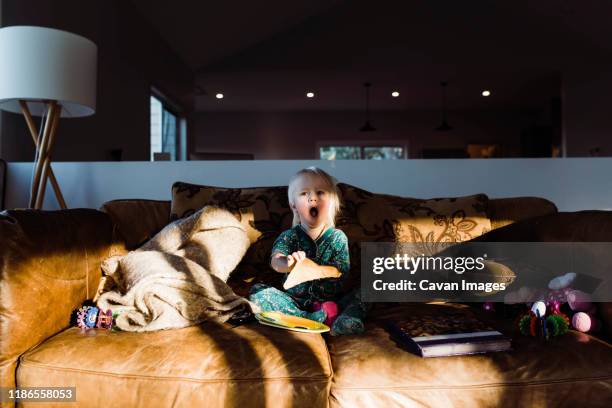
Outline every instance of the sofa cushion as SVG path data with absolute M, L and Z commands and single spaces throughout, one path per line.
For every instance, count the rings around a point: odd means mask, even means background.
M 151 200 L 139 199 L 123 199 L 121 200 L 113 200 L 103 204 L 100 210 L 107 213 L 111 218 L 115 227 L 115 233 L 118 239 L 124 242 L 126 250 L 132 250 L 137 248 L 147 241 L 169 223 L 170 217 L 170 201 Z
M 547 343 L 519 335 L 513 338 L 513 351 L 477 355 L 434 358 L 421 358 L 398 347 L 383 327 L 382 320 L 421 313 L 428 314 L 442 313 L 446 310 L 460 310 L 466 306 L 446 304 L 404 304 L 376 312 L 366 322 L 366 333 L 362 335 L 333 337 L 329 338 L 329 346 L 334 374 L 330 401 L 332 407 L 377 406 L 578 406 L 586 404 L 590 406 L 608 406 L 612 388 L 612 365 L 605 363 L 612 360 L 612 346 L 588 335 L 572 331 Z M 502 331 L 511 333 L 512 321 L 505 321 Z
M 233 188 L 223 188 L 176 182 L 172 188 L 171 220 L 178 219 L 190 215 L 205 205 L 215 205 L 227 209 L 233 213 L 245 227 L 251 244 L 242 261 L 231 276 L 228 282 L 237 294 L 246 296 L 254 283 L 261 282 L 274 286 L 281 286 L 280 274 L 271 269 L 269 263 L 272 246 L 275 240 L 282 231 L 291 228 L 292 216 L 287 197 L 287 187 Z
M 488 214 L 491 221 L 491 226 L 493 230 L 522 220 L 550 214 L 557 213 L 557 208 L 555 204 L 547 199 L 536 197 L 515 197 L 511 198 L 489 199 L 489 205 Z
M 231 329 L 229 325 L 208 322 L 201 325 L 182 329 L 144 333 L 112 332 L 96 329 L 83 333 L 77 328 L 70 328 L 55 336 L 23 355 L 17 373 L 17 383 L 19 387 L 42 386 L 75 386 L 78 401 L 87 406 L 115 406 L 138 407 L 200 406 L 213 407 L 238 406 L 292 406 L 327 407 L 332 372 L 326 345 L 320 335 L 291 332 L 263 326 L 255 323 Z
M 360 242 L 386 242 L 423 243 L 418 252 L 431 255 L 445 247 L 434 244 L 461 242 L 477 237 L 489 231 L 491 226 L 487 213 L 488 205 L 488 197 L 483 194 L 454 198 L 419 199 L 372 193 L 344 183 L 338 183 L 342 198 L 340 215 L 337 220 L 337 227 L 343 230 L 349 238 L 351 262 L 351 272 L 348 287 L 358 287 L 360 283 Z
M 588 210 L 590 211 L 566 212 L 560 212 L 522 221 L 496 229 L 476 239 L 476 241 L 493 242 L 612 242 L 612 211 Z

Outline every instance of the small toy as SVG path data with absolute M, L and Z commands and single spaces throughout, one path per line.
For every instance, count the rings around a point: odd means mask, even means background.
M 563 275 L 551 279 L 548 285 L 549 291 L 546 298 L 548 306 L 550 307 L 557 304 L 560 306 L 559 307 L 563 304 L 567 303 L 567 296 L 572 290 L 570 286 L 575 280 L 577 275 L 573 272 L 570 272 Z
M 600 321 L 587 313 L 583 312 L 577 312 L 572 318 L 572 326 L 577 330 L 581 332 L 595 332 L 599 330 L 601 325 Z
M 552 314 L 556 314 L 560 313 L 560 309 L 562 304 L 559 300 L 553 300 L 549 302 L 549 307 Z
M 551 327 L 550 333 L 554 336 L 558 336 L 564 334 L 568 331 L 569 325 L 569 320 L 567 316 L 561 313 L 553 315 L 546 317 L 547 325 L 550 325 Z
M 590 295 L 582 291 L 571 288 L 571 284 L 575 281 L 577 275 L 574 273 L 567 273 L 567 274 L 554 278 L 549 283 L 549 289 L 554 289 L 549 293 L 548 302 L 549 306 L 555 308 L 559 308 L 562 304 L 567 303 L 572 312 L 575 312 L 571 318 L 572 327 L 581 332 L 597 332 L 601 326 L 599 320 L 595 317 L 597 310 L 596 306 L 592 303 Z
M 593 303 L 591 302 L 591 298 L 588 294 L 578 290 L 571 290 L 567 296 L 567 300 L 568 304 L 573 311 L 582 312 L 586 312 L 593 308 Z
M 569 287 L 575 280 L 577 275 L 574 272 L 570 272 L 563 275 L 554 278 L 549 282 L 548 287 L 549 289 L 554 291 L 557 290 L 561 290 Z
M 83 306 L 78 310 L 77 315 L 77 326 L 84 329 L 94 328 L 112 329 L 113 325 L 113 317 L 112 313 L 110 309 L 106 311 L 102 311 L 98 308 L 94 306 Z
M 564 334 L 568 331 L 569 325 L 569 319 L 565 314 L 561 313 L 550 315 L 546 317 L 539 317 L 531 311 L 522 317 L 519 322 L 519 330 L 523 335 L 543 338 L 547 340 L 551 337 L 559 336 Z
M 546 305 L 544 301 L 536 301 L 532 306 L 531 310 L 535 315 L 535 316 L 539 318 L 544 316 L 546 313 Z
M 573 316 L 572 321 L 572 326 L 577 330 L 582 332 L 586 332 L 590 330 L 591 326 L 591 320 L 589 315 L 583 312 L 578 312 Z
M 597 307 L 593 303 L 589 294 L 572 288 L 571 286 L 577 278 L 577 273 L 570 272 L 550 280 L 548 286 L 548 292 L 543 292 L 533 288 L 522 287 L 517 291 L 506 294 L 505 302 L 510 304 L 515 303 L 525 303 L 537 299 L 541 299 L 532 304 L 530 314 L 534 318 L 524 315 L 518 323 L 522 333 L 527 335 L 549 337 L 552 329 L 552 335 L 555 336 L 566 332 L 571 320 L 571 326 L 581 332 L 594 332 L 599 330 L 601 323 L 596 317 Z M 565 303 L 569 309 L 563 309 L 570 312 L 571 319 L 561 311 Z M 546 323 L 541 322 L 536 319 L 544 318 L 547 311 L 550 315 L 546 317 Z M 563 316 L 563 324 L 556 316 Z

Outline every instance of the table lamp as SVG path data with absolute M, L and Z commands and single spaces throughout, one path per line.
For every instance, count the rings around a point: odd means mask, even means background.
M 11 112 L 23 114 L 36 148 L 29 208 L 41 209 L 44 199 L 45 189 L 48 177 L 51 183 L 61 209 L 67 208 L 58 183 L 50 165 L 55 136 L 60 117 L 81 117 L 95 114 L 97 62 L 97 46 L 91 41 L 81 36 L 55 29 L 31 26 L 11 26 L 0 28 L 0 109 Z M 41 116 L 40 132 L 36 126 L 33 116 Z

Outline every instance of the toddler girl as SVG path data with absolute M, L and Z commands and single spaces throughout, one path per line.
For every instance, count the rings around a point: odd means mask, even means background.
M 265 311 L 277 311 L 331 324 L 331 335 L 360 333 L 364 331 L 365 305 L 360 301 L 357 290 L 341 297 L 342 286 L 348 275 L 350 263 L 347 237 L 342 231 L 334 228 L 334 220 L 340 206 L 339 194 L 334 179 L 321 169 L 310 167 L 300 171 L 291 179 L 288 189 L 289 203 L 294 215 L 292 228 L 281 233 L 274 243 L 271 256 L 271 266 L 275 271 L 285 274 L 283 278 L 283 291 L 261 284 L 254 285 L 250 294 L 250 299 Z M 341 313 L 333 320 L 335 312 L 339 309 Z

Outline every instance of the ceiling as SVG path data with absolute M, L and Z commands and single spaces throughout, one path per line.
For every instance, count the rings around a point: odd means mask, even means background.
M 309 17 L 320 13 L 339 3 L 339 0 L 317 0 L 297 1 L 275 0 L 256 1 L 240 0 L 207 1 L 197 0 L 184 0 L 173 2 L 165 0 L 132 0 L 140 13 L 156 28 L 163 38 L 181 57 L 188 66 L 194 70 L 232 55 L 286 30 L 302 22 Z
M 439 109 L 441 102 L 440 80 L 449 80 L 448 103 L 450 109 L 538 109 L 560 96 L 563 73 L 578 66 L 592 66 L 595 71 L 602 62 L 612 60 L 612 25 L 607 23 L 612 13 L 612 5 L 604 1 L 544 0 L 473 0 L 465 3 L 452 0 L 389 1 L 341 0 L 278 1 L 170 2 L 158 0 L 132 0 L 141 14 L 146 18 L 196 75 L 196 109 L 202 111 L 359 110 L 364 108 L 363 81 L 372 81 L 372 110 Z M 493 91 L 490 97 L 484 98 L 479 94 L 485 88 Z M 311 99 L 304 97 L 307 91 L 315 91 L 316 97 Z M 400 91 L 400 98 L 392 98 L 389 93 L 394 90 Z M 213 96 L 220 91 L 226 96 L 220 101 Z

